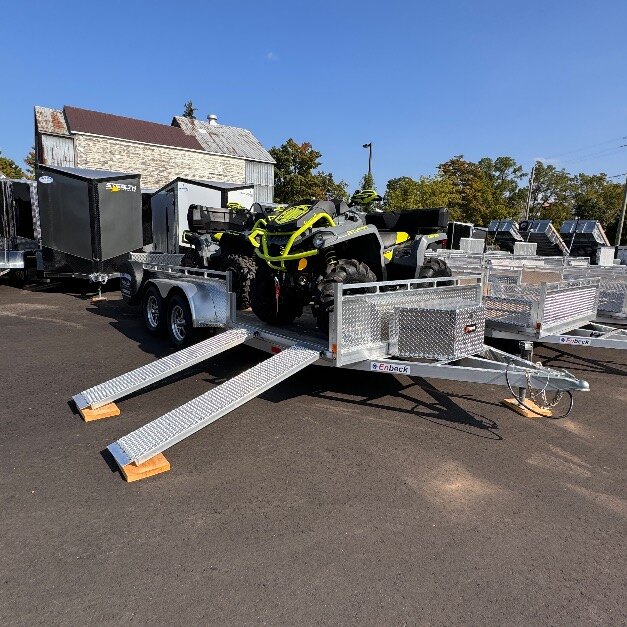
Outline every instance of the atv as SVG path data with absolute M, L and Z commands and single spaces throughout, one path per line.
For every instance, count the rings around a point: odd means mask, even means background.
M 254 313 L 264 322 L 277 326 L 289 324 L 302 315 L 305 306 L 310 304 L 320 330 L 328 331 L 329 315 L 333 307 L 333 286 L 338 283 L 355 284 L 421 277 L 452 276 L 446 263 L 438 259 L 423 260 L 429 243 L 429 236 L 403 231 L 383 231 L 367 221 L 371 217 L 342 201 L 321 201 L 311 200 L 288 206 L 266 219 L 259 219 L 249 233 L 248 238 L 259 260 L 251 291 L 251 305 Z
M 191 204 L 188 213 L 189 230 L 183 232 L 183 241 L 188 245 L 180 265 L 191 267 L 204 268 L 232 272 L 233 284 L 238 309 L 246 309 L 250 307 L 250 287 L 256 271 L 256 257 L 253 246 L 245 234 L 259 219 L 268 219 L 275 206 L 256 203 L 248 210 L 241 206 L 230 202 L 226 209 L 214 209 Z

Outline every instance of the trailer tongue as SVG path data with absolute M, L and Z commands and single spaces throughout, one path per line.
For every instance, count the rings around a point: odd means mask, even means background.
M 554 370 L 485 346 L 483 342 L 485 313 L 482 303 L 482 278 L 477 276 L 457 278 L 397 281 L 334 286 L 334 301 L 328 336 L 302 323 L 279 328 L 266 325 L 247 312 L 235 312 L 233 295 L 226 275 L 222 282 L 212 279 L 215 325 L 226 327 L 225 332 L 78 394 L 73 398 L 83 417 L 89 420 L 90 412 L 98 412 L 100 417 L 118 415 L 115 401 L 238 345 L 246 344 L 269 353 L 273 356 L 114 442 L 107 447 L 126 478 L 130 481 L 168 470 L 169 464 L 162 454 L 165 450 L 310 365 L 341 367 L 379 373 L 472 382 L 508 386 L 514 395 L 516 404 L 527 408 L 528 400 L 513 389 L 551 391 L 560 394 L 588 390 L 588 384 L 563 371 Z M 180 270 L 180 282 L 190 282 L 207 280 Z M 170 267 L 168 275 L 175 278 L 180 269 Z M 225 303 L 215 304 L 220 293 Z

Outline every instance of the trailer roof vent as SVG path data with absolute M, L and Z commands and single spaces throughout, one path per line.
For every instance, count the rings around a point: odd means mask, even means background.
M 208 120 L 210 125 L 218 125 L 218 119 L 217 115 L 213 114 L 209 114 L 207 117 Z

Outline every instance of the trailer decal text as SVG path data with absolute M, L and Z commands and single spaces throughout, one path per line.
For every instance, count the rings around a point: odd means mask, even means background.
M 403 374 L 410 375 L 411 370 L 409 365 L 400 365 L 382 362 L 371 362 L 371 371 L 376 372 L 382 372 L 394 374 Z
M 582 346 L 588 346 L 592 344 L 591 339 L 584 338 L 580 338 L 568 336 L 560 336 L 559 340 L 561 344 L 566 344 Z

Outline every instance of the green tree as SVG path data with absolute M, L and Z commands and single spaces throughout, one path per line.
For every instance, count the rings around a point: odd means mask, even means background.
M 360 182 L 360 189 L 364 190 L 365 189 L 376 189 L 374 178 L 371 173 L 367 172 L 362 178 Z
M 623 191 L 623 185 L 609 180 L 605 173 L 589 175 L 581 173 L 574 178 L 575 190 L 573 197 L 573 214 L 580 218 L 598 220 L 607 232 L 610 241 L 614 241 L 616 232 Z
M 294 139 L 290 138 L 280 146 L 271 148 L 269 152 L 276 162 L 275 169 L 275 202 L 284 203 L 290 203 L 312 198 L 319 199 L 347 199 L 347 184 L 343 181 L 336 182 L 332 174 L 318 170 L 321 164 L 321 153 L 313 148 L 309 142 L 298 144 Z
M 406 176 L 388 180 L 385 196 L 385 210 L 397 210 L 413 208 L 446 207 L 450 207 L 458 204 L 459 196 L 458 191 L 450 179 L 438 175 L 434 176 L 422 176 L 416 180 Z
M 6 178 L 17 179 L 24 178 L 24 173 L 20 167 L 11 159 L 7 157 L 3 157 L 0 150 L 0 173 L 4 175 Z
M 187 101 L 184 105 L 183 117 L 189 118 L 192 119 L 196 119 L 196 115 L 195 114 L 198 109 L 194 107 L 192 101 L 190 100 L 191 101 Z
M 533 185 L 531 191 L 530 209 L 529 214 L 530 218 L 551 219 L 556 225 L 560 225 L 563 221 L 572 217 L 573 212 L 574 196 L 576 189 L 576 182 L 571 175 L 563 169 L 558 170 L 554 165 L 536 162 Z
M 33 179 L 35 175 L 36 159 L 36 155 L 34 145 L 31 149 L 25 158 L 24 162 L 27 166 L 26 174 L 25 175 L 27 179 Z
M 510 215 L 515 216 L 523 212 L 526 199 L 526 190 L 520 186 L 520 181 L 527 176 L 522 167 L 512 157 L 502 156 L 493 160 L 489 157 L 485 157 L 479 160 L 478 164 L 492 189 L 493 200 L 499 206 L 507 206 L 510 210 Z

